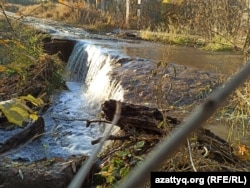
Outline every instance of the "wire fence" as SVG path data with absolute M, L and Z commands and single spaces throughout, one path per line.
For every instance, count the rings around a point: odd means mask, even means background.
M 174 130 L 172 134 L 165 138 L 162 142 L 155 146 L 151 152 L 148 155 L 145 161 L 144 161 L 129 173 L 127 177 L 120 183 L 116 184 L 115 187 L 124 188 L 139 187 L 144 184 L 146 180 L 150 178 L 150 173 L 153 171 L 157 171 L 163 162 L 172 152 L 186 140 L 190 133 L 199 127 L 210 117 L 214 114 L 217 109 L 233 92 L 237 88 L 246 81 L 249 75 L 250 71 L 250 62 L 248 62 L 236 75 L 229 79 L 227 83 L 223 86 L 215 90 L 209 98 L 201 105 L 197 107 L 193 114 L 192 114 L 179 126 Z M 111 131 L 108 131 L 101 143 L 99 147 L 95 152 L 86 162 L 81 168 L 71 182 L 68 188 L 80 188 L 86 177 L 92 165 L 103 145 L 106 137 L 107 139 Z M 119 101 L 116 107 L 116 112 L 115 117 L 112 123 L 113 125 L 117 122 L 121 112 Z

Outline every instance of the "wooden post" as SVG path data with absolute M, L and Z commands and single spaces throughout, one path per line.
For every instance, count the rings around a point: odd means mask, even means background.
M 125 22 L 126 26 L 129 26 L 129 21 L 130 7 L 130 0 L 126 0 L 126 18 Z
M 101 7 L 101 0 L 96 0 L 96 9 L 100 9 Z
M 138 0 L 138 4 L 137 15 L 137 29 L 140 29 L 141 23 L 141 0 Z

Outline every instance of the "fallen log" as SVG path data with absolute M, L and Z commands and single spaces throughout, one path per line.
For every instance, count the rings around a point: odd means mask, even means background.
M 148 133 L 161 135 L 165 133 L 164 132 L 163 130 L 157 127 L 164 119 L 162 113 L 156 108 L 151 108 L 144 106 L 131 104 L 122 102 L 121 105 L 121 113 L 120 118 L 117 124 L 122 130 L 136 129 L 137 130 L 144 131 Z M 112 121 L 114 114 L 115 114 L 116 102 L 115 100 L 108 100 L 110 101 L 105 101 L 102 105 L 102 110 L 104 114 L 104 118 L 109 121 Z M 178 119 L 168 116 L 166 118 L 169 124 L 174 125 L 176 125 L 180 123 Z
M 233 153 L 233 149 L 228 142 L 216 135 L 208 129 L 203 128 L 197 132 L 197 139 L 198 143 L 204 147 L 206 147 L 208 151 L 208 157 L 222 163 L 222 162 L 226 162 L 230 163 L 235 164 L 239 161 L 239 158 Z
M 162 113 L 156 108 L 151 108 L 143 106 L 125 103 L 122 103 L 121 110 L 121 116 L 117 124 L 121 129 L 126 131 L 130 128 L 134 128 L 138 131 L 142 130 L 148 133 L 159 134 L 164 134 L 163 130 L 159 129 L 157 126 L 163 119 Z M 205 147 L 208 151 L 207 157 L 215 160 L 219 162 L 227 162 L 233 164 L 238 163 L 238 157 L 234 155 L 233 150 L 229 143 L 224 140 L 210 131 L 204 128 L 202 128 L 196 131 L 197 136 L 197 140 L 200 147 Z M 103 102 L 102 109 L 104 113 L 104 118 L 109 121 L 112 121 L 116 106 L 116 100 L 111 100 Z M 180 121 L 178 119 L 168 116 L 167 115 L 167 119 L 170 124 L 175 125 L 180 124 Z
M 29 125 L 24 129 L 18 133 L 11 137 L 7 139 L 4 143 L 0 145 L 0 155 L 9 151 L 27 142 L 32 139 L 36 138 L 43 133 L 44 133 L 44 121 L 43 117 L 39 117 L 38 119 Z

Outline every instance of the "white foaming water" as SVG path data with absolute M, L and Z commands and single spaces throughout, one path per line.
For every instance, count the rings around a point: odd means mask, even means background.
M 124 95 L 124 91 L 119 82 L 115 80 L 111 80 L 112 66 L 117 60 L 117 56 L 112 56 L 112 52 L 96 46 L 85 42 L 79 41 L 75 46 L 75 47 L 69 60 L 67 69 L 69 70 L 71 79 L 76 79 L 84 83 L 83 92 L 88 102 L 90 109 L 94 111 L 100 109 L 101 103 L 108 99 L 114 99 L 122 101 Z

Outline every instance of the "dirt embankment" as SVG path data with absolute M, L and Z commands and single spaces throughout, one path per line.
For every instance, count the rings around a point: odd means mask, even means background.
M 44 52 L 48 55 L 44 55 L 43 59 L 39 59 L 40 63 L 38 63 L 34 66 L 30 67 L 27 71 L 28 73 L 25 80 L 22 79 L 22 75 L 16 74 L 11 75 L 2 73 L 0 75 L 1 76 L 0 85 L 1 85 L 0 92 L 1 93 L 0 98 L 1 101 L 8 100 L 14 97 L 20 96 L 24 96 L 30 94 L 36 97 L 43 96 L 47 93 L 48 85 L 48 81 L 51 77 L 56 68 L 54 60 L 49 55 L 58 54 L 61 60 L 66 63 L 70 55 L 76 41 L 64 40 L 52 40 L 49 38 L 45 38 L 43 42 L 44 42 L 43 47 L 44 45 Z M 48 102 L 49 96 L 43 98 Z

